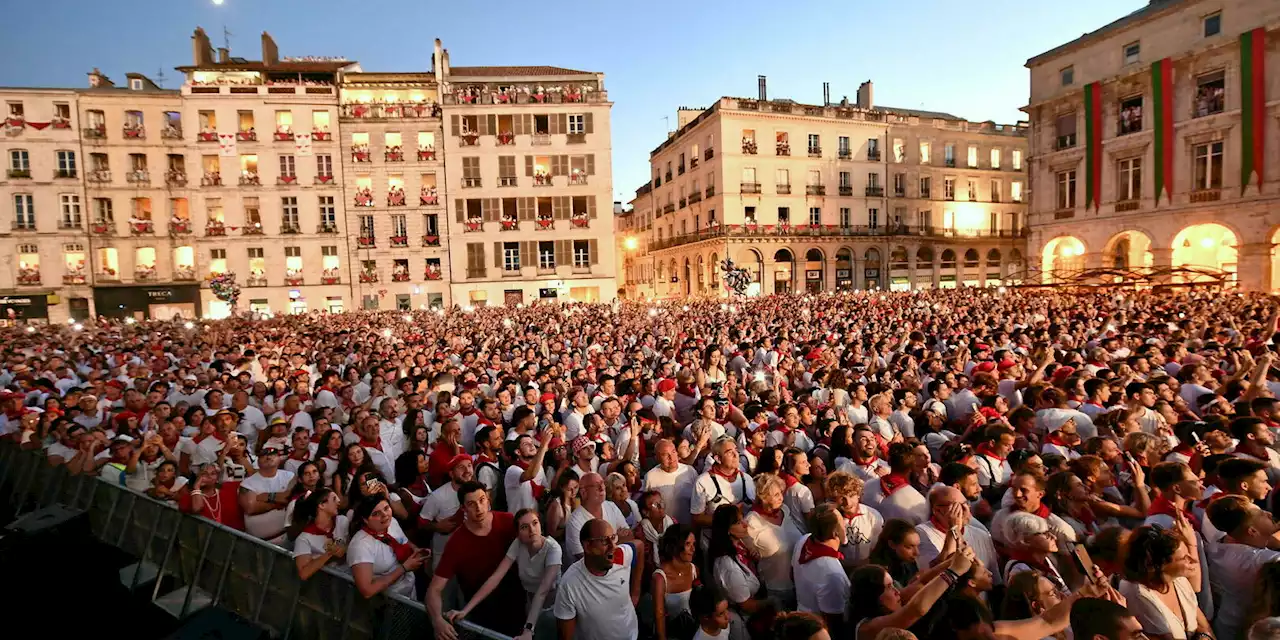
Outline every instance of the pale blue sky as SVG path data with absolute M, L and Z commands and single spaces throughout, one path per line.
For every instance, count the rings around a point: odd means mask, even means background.
M 1146 5 L 1146 0 L 1075 0 L 1068 2 L 993 0 L 965 4 L 951 0 L 901 0 L 886 2 L 795 0 L 596 2 L 429 1 L 423 0 L 229 0 L 217 7 L 209 0 L 65 0 L 17 5 L 0 24 L 0 86 L 84 86 L 87 72 L 96 65 L 115 79 L 135 70 L 152 76 L 163 67 L 169 88 L 177 85 L 175 67 L 191 61 L 190 33 L 202 25 L 219 46 L 223 25 L 232 32 L 232 54 L 258 59 L 260 32 L 269 30 L 284 55 L 340 55 L 359 61 L 367 71 L 428 70 L 433 38 L 442 38 L 454 65 L 545 64 L 603 72 L 613 102 L 614 198 L 626 201 L 648 177 L 648 152 L 661 142 L 678 106 L 704 106 L 721 95 L 754 96 L 757 74 L 768 75 L 770 96 L 819 103 L 822 81 L 830 82 L 833 100 L 854 96 L 859 82 L 873 80 L 877 104 L 944 111 L 975 120 L 1016 121 L 1029 92 L 1025 60 Z

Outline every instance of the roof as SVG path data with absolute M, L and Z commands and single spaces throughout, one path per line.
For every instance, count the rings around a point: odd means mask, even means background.
M 197 71 L 248 71 L 309 73 L 324 72 L 331 73 L 354 64 L 354 61 L 284 61 L 269 65 L 259 61 L 233 61 L 223 63 L 212 63 L 205 65 L 193 65 L 176 67 L 175 69 L 182 72 Z
M 583 71 L 551 66 L 464 66 L 450 68 L 449 75 L 464 77 L 525 77 L 548 76 L 581 75 L 595 75 L 596 72 Z
M 1097 39 L 1101 37 L 1147 19 L 1158 13 L 1185 3 L 1197 0 L 1150 0 L 1147 5 L 1093 31 L 1084 34 L 1077 38 L 1043 53 L 1036 55 L 1026 61 L 1025 66 L 1030 67 L 1055 57 L 1081 43 Z
M 914 109 L 907 109 L 880 105 L 876 105 L 871 111 L 891 112 L 896 114 L 926 118 L 930 118 L 956 120 L 964 120 L 966 119 L 949 113 Z

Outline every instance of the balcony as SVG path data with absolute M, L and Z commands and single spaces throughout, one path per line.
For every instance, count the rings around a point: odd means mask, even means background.
M 1135 211 L 1140 209 L 1140 201 L 1135 199 L 1131 200 L 1127 200 L 1117 201 L 1114 206 L 1115 212 L 1119 213 Z
M 775 184 L 776 193 L 779 195 L 789 195 L 791 192 L 791 188 L 790 184 Z
M 394 101 L 390 102 L 366 103 L 352 103 L 340 105 L 340 117 L 351 119 L 378 120 L 388 120 L 411 119 L 440 117 L 441 109 L 438 104 L 423 102 L 409 102 Z
M 252 130 L 240 131 L 236 132 L 236 140 L 239 142 L 256 142 L 258 138 L 257 137 L 256 131 Z
M 111 172 L 107 170 L 91 170 L 86 173 L 86 181 L 90 183 L 105 184 L 111 182 Z
M 253 235 L 264 235 L 265 232 L 260 222 L 255 222 L 241 228 L 241 233 L 246 236 Z
M 501 227 L 501 231 L 519 231 L 519 221 L 514 218 L 505 217 L 500 220 Z
M 103 267 L 102 271 L 96 275 L 95 280 L 100 281 L 117 282 L 121 279 L 117 270 L 108 267 Z
M 226 226 L 220 221 L 211 221 L 207 223 L 205 230 L 205 235 L 209 237 L 222 237 L 226 236 Z
M 566 144 L 585 144 L 586 140 L 586 133 L 567 133 L 566 136 Z
M 100 140 L 106 138 L 106 128 L 104 123 L 103 125 L 99 125 L 90 127 L 86 127 L 82 129 L 82 136 L 86 139 L 95 139 Z
M 278 130 L 273 133 L 273 140 L 277 142 L 291 142 L 295 140 L 295 136 L 292 131 L 282 130 Z
M 203 130 L 197 133 L 197 142 L 205 143 L 216 142 L 218 141 L 218 135 L 216 131 L 208 130 Z
M 401 147 L 393 147 L 384 151 L 384 162 L 404 162 L 404 154 Z
M 676 208 L 674 203 L 669 203 L 664 206 L 663 210 L 662 210 L 664 214 L 675 213 Z
M 340 284 L 340 275 L 337 268 L 331 268 L 323 270 L 321 278 L 321 285 L 333 285 Z
M 906 197 L 905 189 L 895 188 L 894 193 L 893 191 L 893 196 L 898 198 L 902 198 Z M 999 200 L 994 200 L 997 202 Z
M 758 153 L 758 149 L 757 145 L 755 141 L 747 140 L 742 141 L 742 153 L 750 155 L 754 155 Z
M 499 133 L 495 136 L 496 140 L 496 146 L 504 146 L 513 145 L 515 141 L 515 137 L 513 133 L 509 131 L 504 131 Z
M 588 185 L 588 175 L 584 172 L 574 172 L 569 177 L 569 185 Z
M 756 182 L 742 182 L 740 185 L 740 192 L 744 194 L 761 194 L 761 185 Z
M 252 274 L 246 278 L 246 287 L 263 287 L 268 286 L 267 278 L 261 272 L 256 274 Z M 299 277 L 299 284 L 301 283 Z
M 172 187 L 185 187 L 187 183 L 187 178 L 185 172 L 181 170 L 174 169 L 167 172 L 165 178 L 166 185 Z
M 552 175 L 545 173 L 535 173 L 533 177 L 533 186 L 538 187 L 546 187 L 553 186 L 553 179 Z
M 77 178 L 77 171 L 74 169 L 58 169 L 55 173 L 55 178 L 64 179 L 73 179 Z
M 239 186 L 261 186 L 260 176 L 254 172 L 246 172 L 241 175 L 239 179 Z
M 1221 189 L 1217 188 L 1196 189 L 1190 193 L 1190 203 L 1200 203 L 1215 202 L 1221 200 Z
M 686 198 L 680 198 L 679 201 L 679 209 L 683 209 L 683 208 L 687 207 L 688 202 Z
M 818 158 L 822 157 L 822 150 L 820 146 L 810 146 L 808 150 L 809 157 Z
M 437 190 L 435 187 L 429 187 L 423 186 L 420 191 L 420 206 L 435 206 L 439 204 L 439 198 Z
M 322 222 L 317 227 L 316 234 L 335 234 L 338 232 L 338 228 L 335 222 Z
M 498 187 L 514 187 L 518 186 L 518 182 L 517 177 L 513 176 L 499 176 L 498 181 Z
M 71 129 L 71 123 L 69 119 L 55 115 L 51 121 L 54 129 Z
M 417 151 L 417 160 L 421 162 L 424 161 L 434 161 L 436 158 L 436 153 L 434 147 L 420 147 Z
M 704 160 L 709 161 L 714 157 L 714 148 L 708 147 L 704 152 Z
M 466 275 L 467 279 L 478 279 L 486 277 L 487 273 L 485 269 L 482 268 L 478 269 L 472 268 L 468 268 Z
M 91 231 L 94 235 L 105 236 L 114 235 L 114 223 L 109 221 L 103 221 L 99 220 L 92 223 L 91 226 Z
M 689 204 L 697 203 L 702 201 L 703 195 L 701 191 L 694 191 L 689 195 L 688 200 Z
M 440 247 L 440 236 L 437 234 L 426 234 L 422 236 L 422 247 Z
M 286 286 L 302 286 L 304 283 L 304 277 L 300 270 L 290 269 L 286 271 L 285 282 Z M 258 286 L 266 286 L 265 281 L 265 277 L 262 277 L 263 284 Z
M 852 196 L 853 190 L 852 186 L 844 185 L 838 186 L 838 194 L 841 196 Z
M 280 233 L 283 235 L 297 235 L 301 233 L 301 228 L 299 224 L 286 222 L 281 225 Z
M 378 274 L 374 271 L 364 270 L 359 275 L 359 283 L 377 283 L 379 280 Z
M 371 190 L 367 188 L 356 191 L 354 198 L 354 206 L 359 207 L 373 207 L 375 201 Z
M 459 145 L 464 147 L 471 146 L 478 146 L 479 136 L 478 132 L 470 131 L 462 133 L 459 137 Z
M 927 199 L 931 198 L 931 193 L 930 189 L 922 188 L 920 191 L 919 198 L 923 199 Z
M 407 235 L 397 235 L 389 237 L 390 245 L 394 248 L 408 248 L 408 239 Z
M 333 184 L 334 180 L 334 176 L 331 174 L 322 174 L 314 176 L 313 183 L 316 185 L 326 185 Z
M 954 158 L 944 159 L 944 167 L 949 168 L 956 168 L 956 162 Z
M 841 149 L 838 151 L 837 158 L 840 160 L 852 160 L 852 152 L 848 149 Z
M 686 173 L 686 169 L 684 165 L 679 165 L 677 168 L 677 175 L 683 175 Z
M 20 268 L 18 272 L 16 280 L 18 285 L 27 286 L 38 286 L 42 284 L 41 275 L 38 268 Z
M 367 146 L 358 146 L 352 148 L 351 156 L 354 163 L 366 163 L 371 162 L 371 153 Z
M 826 192 L 824 185 L 808 185 L 806 188 L 806 195 L 817 196 L 825 196 Z
M 130 221 L 130 226 L 131 234 L 135 236 L 144 235 L 149 235 L 154 233 L 154 226 L 153 221 L 134 219 Z
M 28 169 L 9 169 L 6 176 L 10 179 L 31 179 L 31 171 Z
M 709 199 L 715 195 L 715 189 L 714 185 L 706 187 L 708 188 L 705 191 L 705 197 Z
M 161 138 L 167 140 L 181 140 L 183 137 L 183 133 L 182 128 L 171 125 L 167 125 L 162 129 Z
M 298 179 L 296 175 L 278 175 L 277 178 L 277 185 L 284 186 L 297 184 Z
M 62 275 L 62 281 L 64 285 L 81 285 L 86 284 L 86 275 L 81 271 L 79 272 L 69 273 Z
M 478 216 L 474 217 L 469 217 L 464 223 L 464 233 L 474 233 L 484 231 L 484 222 L 482 218 Z
M 410 281 L 410 274 L 406 272 L 393 272 L 392 277 L 392 282 L 406 282 Z
M 478 188 L 482 186 L 482 181 L 480 177 L 464 177 L 462 180 L 462 188 Z
M 169 222 L 169 231 L 171 235 L 186 235 L 192 233 L 192 226 L 190 220 L 186 219 L 171 219 Z
M 1061 150 L 1075 147 L 1077 143 L 1077 137 L 1075 133 L 1056 136 L 1054 150 Z M 954 165 L 954 159 L 946 166 L 953 167 Z
M 313 130 L 311 135 L 313 142 L 327 142 L 332 141 L 332 133 L 328 131 L 323 131 Z
M 150 181 L 149 172 L 146 170 L 135 170 L 129 172 L 126 176 L 126 181 L 131 184 L 144 185 L 149 185 Z
M 152 282 L 157 280 L 157 272 L 154 265 L 141 265 L 135 268 L 134 280 L 138 282 Z
M 869 150 L 867 154 L 867 160 L 870 161 L 877 162 L 881 160 L 881 155 L 880 151 L 876 150 Z
M 376 246 L 376 238 L 371 235 L 362 235 L 358 237 L 358 246 L 362 248 L 372 248 Z
M 424 278 L 429 281 L 437 281 L 442 279 L 442 270 L 440 266 L 436 265 L 428 265 L 425 270 L 424 274 Z
M 673 177 L 673 176 L 672 172 L 668 170 L 665 174 L 665 178 L 666 182 L 670 183 L 672 181 Z
M 176 265 L 174 269 L 173 279 L 176 281 L 193 281 L 196 279 L 196 275 L 194 265 L 191 265 Z
M 206 172 L 201 179 L 201 186 L 206 187 L 222 186 L 222 179 L 220 173 L 214 172 Z
M 879 186 L 869 186 L 865 188 L 865 193 L 866 197 L 884 197 L 884 188 Z
M 11 229 L 16 232 L 33 232 L 37 229 L 33 220 L 18 220 L 11 223 Z
M 776 156 L 790 156 L 791 154 L 789 143 L 783 142 L 778 142 L 775 146 Z
M 393 187 L 388 191 L 386 203 L 388 207 L 401 207 L 406 206 L 406 195 L 403 188 Z
M 696 155 L 690 159 L 690 169 L 696 169 L 699 165 L 699 159 Z
M 546 146 L 551 145 L 552 141 L 549 133 L 534 133 L 531 137 L 531 144 L 534 146 Z

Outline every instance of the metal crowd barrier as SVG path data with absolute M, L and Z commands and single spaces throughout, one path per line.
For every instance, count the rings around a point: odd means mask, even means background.
M 327 567 L 305 582 L 299 579 L 293 557 L 289 551 L 207 519 L 182 512 L 172 506 L 91 475 L 74 476 L 63 467 L 50 467 L 42 451 L 23 451 L 8 443 L 0 445 L 0 492 L 18 515 L 58 503 L 87 511 L 92 533 L 100 540 L 135 557 L 138 562 L 120 570 L 121 582 L 180 620 L 208 606 L 220 606 L 268 629 L 274 638 L 313 638 L 317 640 L 373 640 L 432 637 L 431 624 L 423 603 L 395 595 L 379 595 L 369 600 L 360 595 L 350 576 Z M 457 625 L 460 637 L 507 640 L 511 638 L 465 620 Z

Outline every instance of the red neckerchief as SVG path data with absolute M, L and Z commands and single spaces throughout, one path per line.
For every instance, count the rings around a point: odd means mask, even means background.
M 476 409 L 473 404 L 473 406 L 467 408 L 463 408 L 459 409 L 458 413 L 465 417 L 469 417 L 476 414 Z
M 788 427 L 783 423 L 780 422 L 773 430 L 781 433 L 785 436 L 791 433 L 794 429 Z
M 309 460 L 309 451 L 306 449 L 298 449 L 295 453 L 290 455 L 288 459 L 303 461 Z M 302 457 L 294 457 L 298 454 L 302 454 Z
M 477 465 L 482 463 L 486 463 L 497 464 L 497 460 L 483 453 L 477 455 L 474 460 Z
M 317 392 L 317 394 L 321 391 L 328 391 L 331 393 L 335 393 L 333 389 L 332 389 L 326 385 L 322 386 L 321 386 Z
M 1197 506 L 1203 510 L 1207 510 L 1208 506 L 1218 499 L 1231 494 L 1224 491 L 1220 491 L 1213 494 L 1208 497 L 1203 499 L 1197 503 Z
M 748 445 L 745 450 L 754 457 L 759 458 L 761 451 L 753 446 Z
M 359 444 L 363 447 L 368 448 L 373 448 L 383 452 L 381 440 L 379 435 L 377 440 L 373 442 L 366 441 L 363 437 L 359 440 Z
M 482 415 L 477 421 L 477 430 L 483 426 L 497 426 L 493 421 Z
M 301 410 L 290 412 L 286 410 L 282 410 L 283 418 L 284 416 L 291 425 L 293 416 L 297 415 Z
M 803 565 L 813 560 L 824 557 L 834 558 L 843 563 L 844 558 L 843 554 L 839 551 L 817 542 L 810 536 L 803 545 L 799 559 L 799 564 Z
M 535 478 L 530 480 L 531 489 L 532 495 L 535 501 L 540 500 L 546 488 L 536 482 L 536 474 Z M 529 468 L 530 462 L 517 459 L 514 464 L 523 470 L 527 470 Z
M 1151 500 L 1148 511 L 1148 516 L 1153 515 L 1166 515 L 1174 519 L 1176 507 L 1170 500 L 1163 496 Z M 1199 525 L 1198 518 L 1188 509 L 1183 511 L 1184 516 L 1198 529 Z
M 930 519 L 930 523 L 939 531 L 945 535 L 949 531 L 949 527 L 937 519 L 936 516 L 931 515 Z M 961 526 L 961 534 L 963 535 L 965 528 Z
M 739 564 L 751 572 L 752 575 L 758 575 L 755 566 L 756 559 L 741 541 L 734 540 L 734 545 L 736 553 L 736 558 Z
M 989 443 L 984 442 L 976 447 L 975 451 L 980 454 L 998 460 L 1002 463 L 1006 461 L 1005 457 L 997 455 L 991 447 Z
M 782 473 L 778 475 L 784 481 L 786 489 L 790 489 L 794 485 L 798 484 L 799 480 L 792 475 L 788 473 Z
M 904 473 L 891 473 L 880 477 L 880 485 L 881 491 L 884 497 L 889 497 L 894 493 L 910 485 L 910 481 L 908 475 Z
M 1086 534 L 1091 535 L 1096 532 L 1096 516 L 1090 506 L 1086 505 L 1079 514 L 1078 513 L 1075 517 L 1082 525 L 1085 528 Z
M 689 397 L 694 397 L 696 393 L 696 388 L 692 385 L 688 385 L 683 387 L 677 386 L 676 392 Z
M 305 527 L 303 528 L 302 533 L 310 534 L 320 536 L 326 538 L 333 538 L 333 529 L 326 530 L 321 528 L 317 523 L 313 521 Z
M 732 474 L 726 474 L 720 471 L 714 466 L 711 469 L 711 473 L 727 479 L 731 484 L 738 480 L 740 472 L 739 470 L 735 468 Z
M 386 532 L 379 534 L 372 531 L 367 526 L 362 529 L 366 534 L 390 547 L 398 563 L 403 563 L 412 555 L 414 551 L 411 545 L 407 543 L 402 543 L 396 540 Z
M 770 510 L 764 508 L 761 502 L 757 499 L 754 504 L 752 510 L 768 520 L 772 521 L 781 517 L 782 510 L 780 505 L 778 508 Z
M 1027 512 L 1040 517 L 1046 519 L 1051 515 L 1051 511 L 1047 504 L 1041 502 L 1037 509 Z
M 879 457 L 874 455 L 865 463 L 864 463 L 855 458 L 852 460 L 855 465 L 864 469 L 869 472 L 873 470 L 878 465 L 876 464 L 879 460 Z
M 1070 449 L 1070 445 L 1058 434 L 1060 433 L 1056 431 L 1050 433 L 1045 436 L 1044 443 L 1051 444 Z
M 5 416 L 10 420 L 16 420 L 21 418 L 25 413 L 23 409 L 20 409 L 16 411 L 6 411 Z

